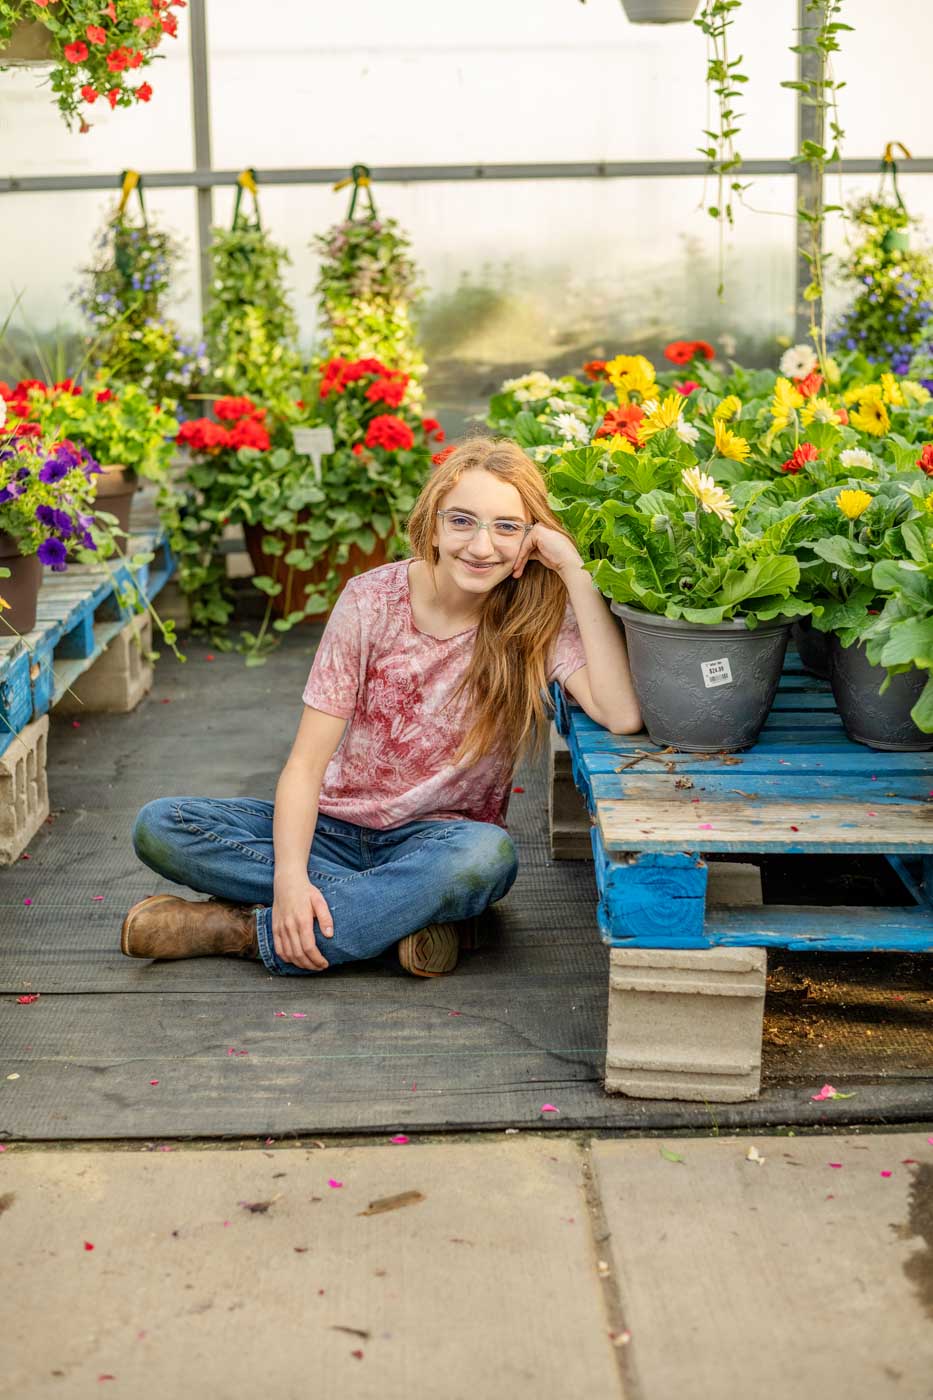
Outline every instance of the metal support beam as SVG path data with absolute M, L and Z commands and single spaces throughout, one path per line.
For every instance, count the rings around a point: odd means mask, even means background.
M 200 303 L 202 318 L 209 298 L 211 276 L 209 251 L 213 219 L 212 194 L 213 189 L 209 88 L 209 67 L 206 10 L 207 0 L 189 0 L 188 16 L 194 162 L 196 180 L 192 181 L 197 191 L 197 232 Z M 146 185 L 161 183 L 146 174 Z
M 699 161 L 663 161 L 655 162 L 596 162 L 370 167 L 373 180 L 382 184 L 399 183 L 544 180 L 558 179 L 702 177 L 710 172 L 706 163 Z M 120 188 L 120 176 L 109 171 L 97 174 L 0 177 L 0 194 L 57 191 L 111 190 Z M 201 191 L 235 184 L 241 171 L 200 168 L 193 171 L 167 171 L 143 172 L 147 188 L 195 188 Z M 348 175 L 347 167 L 311 167 L 307 168 L 257 168 L 257 177 L 261 185 L 330 185 Z M 789 160 L 743 160 L 742 175 L 774 175 L 799 176 L 800 168 Z M 878 156 L 870 158 L 847 159 L 832 168 L 847 174 L 878 174 Z M 899 174 L 933 174 L 933 157 L 898 161 Z

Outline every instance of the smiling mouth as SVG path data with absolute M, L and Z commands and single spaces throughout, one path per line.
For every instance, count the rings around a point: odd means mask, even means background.
M 479 561 L 474 562 L 462 556 L 460 556 L 460 562 L 470 569 L 479 572 L 484 572 L 499 566 L 499 561 L 489 561 L 485 562 Z

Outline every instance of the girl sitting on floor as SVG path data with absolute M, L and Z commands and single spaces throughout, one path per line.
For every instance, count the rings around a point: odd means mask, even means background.
M 434 469 L 408 521 L 412 558 L 373 569 L 348 581 L 324 630 L 306 685 L 299 729 L 271 802 L 257 799 L 165 798 L 150 802 L 139 812 L 133 836 L 137 856 L 163 877 L 213 897 L 203 902 L 156 894 L 134 905 L 123 923 L 121 951 L 135 958 L 174 958 L 221 954 L 259 958 L 272 973 L 305 974 L 372 957 L 397 944 L 401 967 L 421 977 L 451 972 L 457 963 L 460 932 L 510 889 L 517 872 L 516 852 L 505 825 L 513 770 L 520 755 L 547 734 L 546 685 L 557 680 L 595 721 L 615 733 L 635 733 L 642 727 L 622 633 L 550 506 L 541 472 L 517 445 L 483 438 L 462 442 Z

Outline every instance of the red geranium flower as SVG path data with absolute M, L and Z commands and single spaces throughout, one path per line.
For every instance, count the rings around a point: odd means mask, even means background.
M 638 446 L 637 426 L 645 416 L 644 410 L 638 404 L 628 404 L 608 409 L 599 428 L 595 434 L 596 438 L 612 436 L 617 432 Z
M 87 103 L 92 104 L 97 100 L 99 94 L 95 88 L 90 85 L 84 85 L 80 90 L 82 96 Z
M 606 378 L 605 372 L 606 360 L 597 359 L 585 363 L 583 367 L 585 375 L 591 380 L 595 381 Z
M 818 371 L 811 371 L 808 375 L 800 379 L 794 380 L 794 385 L 804 398 L 809 398 L 815 396 L 818 392 L 823 382 L 823 377 Z
M 225 421 L 238 419 L 249 416 L 254 417 L 264 416 L 266 409 L 258 409 L 248 397 L 231 397 L 218 398 L 213 408 L 217 418 Z
M 351 450 L 353 454 L 358 456 L 362 454 L 364 450 L 362 443 L 357 443 L 352 446 Z
M 189 446 L 194 452 L 216 452 L 231 446 L 229 432 L 219 424 L 208 418 L 201 418 L 183 423 L 180 427 L 176 440 L 177 444 Z
M 691 394 L 701 386 L 697 381 L 688 380 L 674 386 L 677 392 L 686 397 Z
M 95 25 L 88 25 L 86 29 L 86 36 L 89 42 L 96 45 L 106 44 L 107 36 L 106 32 L 102 27 Z
M 86 44 L 80 40 L 64 46 L 64 56 L 69 63 L 78 64 L 84 62 L 87 58 L 89 54 L 89 50 Z
M 391 407 L 399 407 L 403 402 L 408 382 L 408 375 L 377 378 L 365 391 L 365 396 L 368 401 L 375 403 L 382 402 Z
M 438 466 L 445 462 L 456 449 L 456 444 L 451 444 L 432 456 L 432 465 Z
M 83 393 L 82 388 L 76 384 L 72 378 L 67 378 L 62 381 L 56 383 L 52 386 L 54 390 L 65 392 L 78 396 Z
M 47 392 L 47 386 L 44 381 L 36 379 L 19 380 L 15 390 L 15 395 L 19 397 L 23 397 L 33 390 L 40 391 L 44 394 Z
M 927 475 L 933 476 L 933 443 L 927 443 L 922 446 L 920 457 L 916 461 L 917 466 Z
M 789 474 L 796 474 L 803 468 L 806 463 L 817 460 L 819 456 L 818 449 L 811 443 L 802 443 L 795 450 L 789 459 L 782 464 L 782 472 Z
M 426 418 L 422 420 L 422 429 L 428 437 L 432 436 L 436 442 L 443 442 L 446 435 L 439 422 L 433 418 Z
M 414 435 L 411 428 L 403 421 L 392 415 L 378 415 L 371 420 L 367 430 L 365 445 L 370 448 L 381 447 L 386 451 L 409 450 L 414 446 Z
M 113 391 L 108 388 L 95 392 L 95 400 L 100 403 L 108 403 L 114 396 Z
M 39 424 L 33 423 L 20 422 L 15 425 L 13 429 L 13 435 L 16 437 L 37 437 L 41 435 L 41 428 Z
M 251 448 L 261 451 L 267 451 L 271 445 L 270 435 L 264 426 L 252 418 L 246 418 L 237 423 L 230 431 L 228 435 L 230 445 L 235 448 Z
M 0 399 L 9 402 L 13 397 L 13 391 L 8 383 L 4 381 L 0 381 Z

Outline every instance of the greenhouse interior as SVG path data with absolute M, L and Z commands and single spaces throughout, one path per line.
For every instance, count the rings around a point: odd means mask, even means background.
M 253 5 L 247 0 L 0 0 L 0 964 L 0 1218 L 13 1287 L 0 1305 L 2 1396 L 174 1395 L 396 1397 L 436 1400 L 728 1400 L 748 1393 L 839 1400 L 929 1400 L 933 1354 L 933 153 L 925 145 L 933 8 L 912 0 L 551 0 Z

